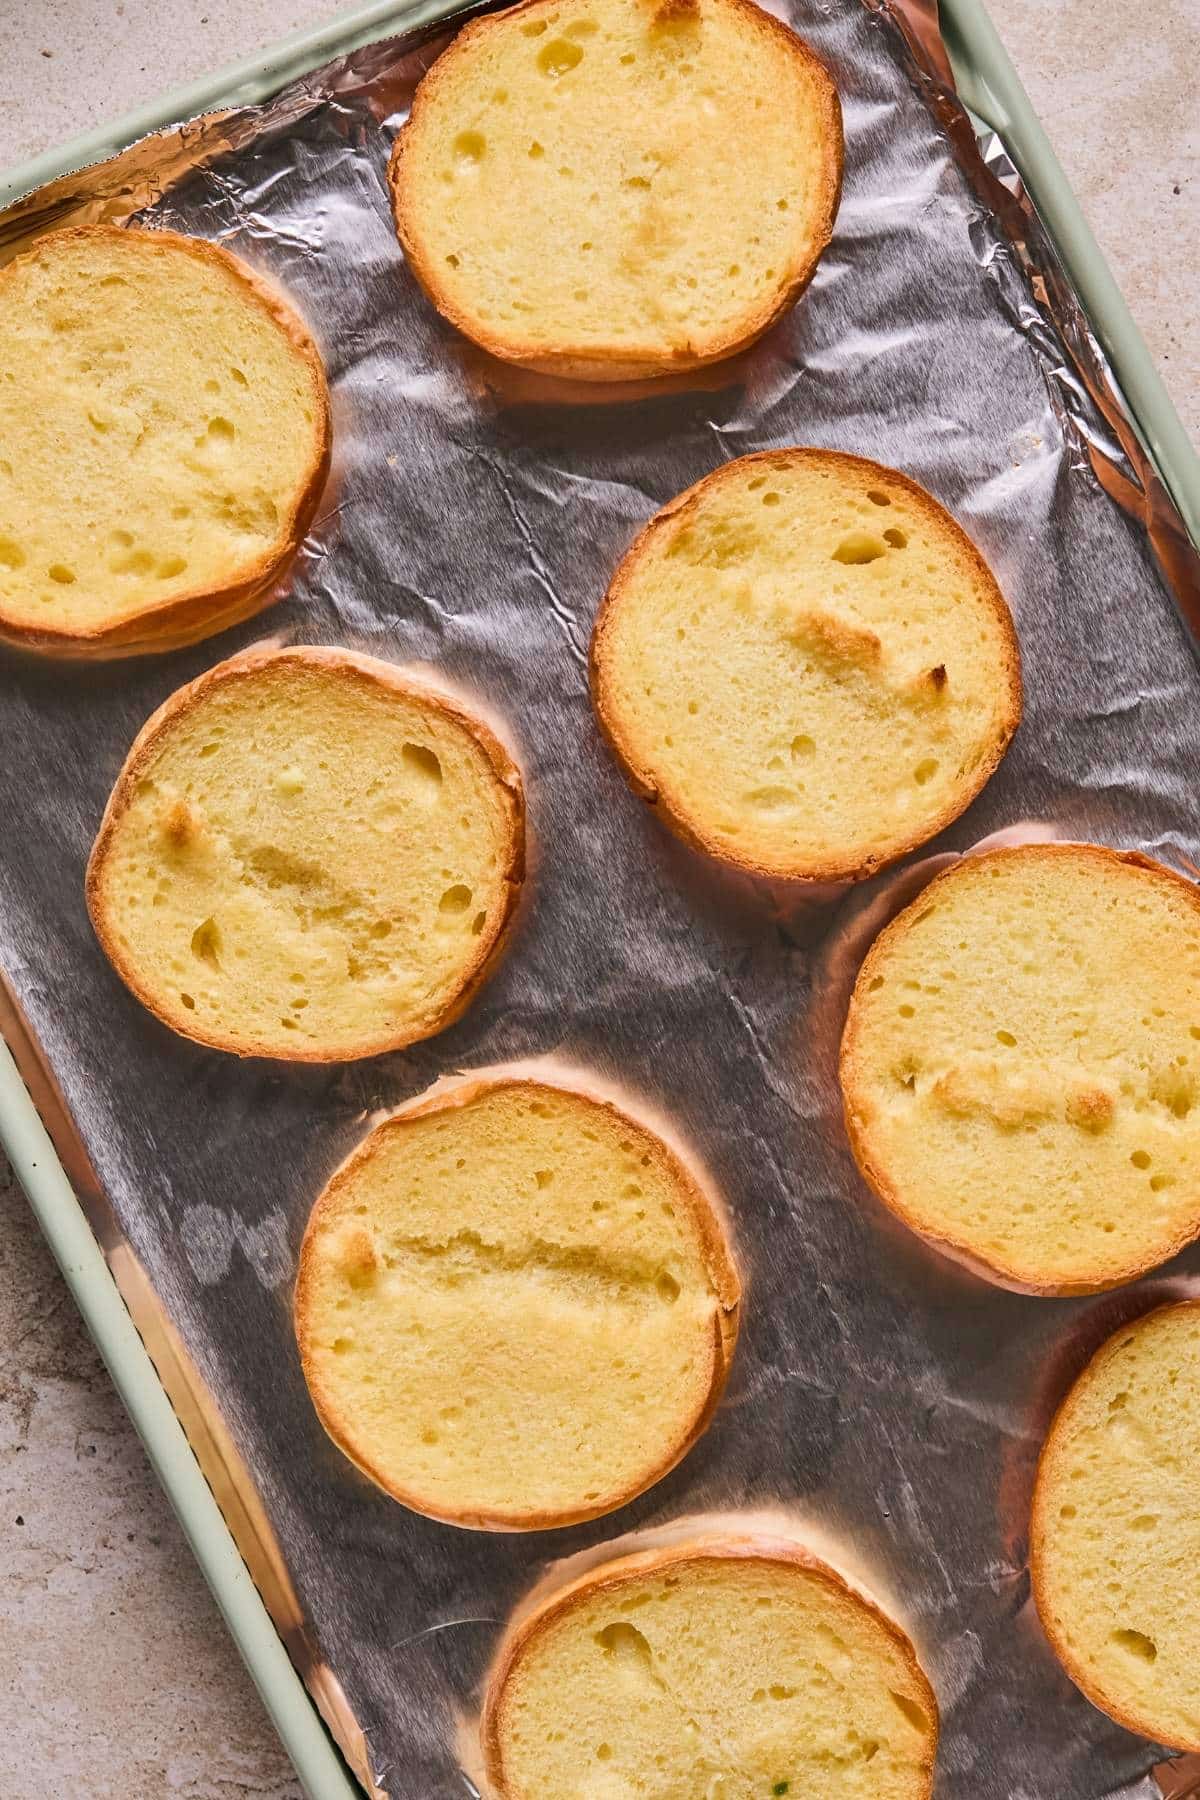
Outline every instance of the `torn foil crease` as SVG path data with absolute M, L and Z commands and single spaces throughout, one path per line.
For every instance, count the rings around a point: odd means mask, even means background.
M 1037 1447 L 1065 1381 L 1106 1331 L 1200 1272 L 1196 1250 L 1136 1289 L 1094 1301 L 1037 1301 L 991 1289 L 929 1253 L 866 1196 L 843 1139 L 834 1062 L 849 983 L 872 933 L 948 856 L 994 834 L 1093 837 L 1192 868 L 1200 850 L 1194 745 L 1200 678 L 1186 620 L 1200 620 L 1196 556 L 1125 418 L 1112 378 L 999 138 L 976 139 L 951 90 L 934 0 L 780 0 L 779 9 L 834 68 L 847 124 L 846 185 L 834 240 L 805 299 L 754 351 L 694 378 L 597 392 L 502 368 L 442 326 L 403 270 L 383 179 L 390 141 L 444 33 L 374 44 L 312 73 L 268 102 L 187 121 L 25 198 L 0 216 L 0 260 L 51 227 L 110 218 L 217 237 L 291 291 L 319 337 L 334 384 L 335 468 L 286 601 L 208 644 L 91 671 L 6 660 L 0 685 L 0 805 L 9 824 L 0 882 L 0 954 L 11 1001 L 2 1026 L 56 1136 L 106 1254 L 288 1647 L 357 1772 L 392 1800 L 443 1800 L 473 1792 L 455 1747 L 503 1621 L 551 1560 L 694 1513 L 770 1507 L 841 1544 L 899 1605 L 938 1690 L 943 1713 L 938 1800 L 1185 1800 L 1196 1772 L 1122 1731 L 1080 1698 L 1043 1643 L 1029 1600 L 1025 1531 Z M 396 1105 L 456 1068 L 555 1052 L 637 1087 L 694 1145 L 730 1204 L 747 1285 L 744 1327 L 726 1399 L 706 1437 L 666 1480 L 611 1518 L 562 1532 L 496 1537 L 430 1523 L 375 1492 L 324 1439 L 304 1391 L 290 1325 L 291 1273 L 309 1205 L 377 1107 Z M 267 632 L 435 666 L 505 718 L 526 772 L 535 849 L 530 899 L 505 964 L 459 1024 L 412 1051 L 339 1070 L 240 1063 L 170 1037 L 121 988 L 93 941 L 81 900 L 85 854 L 129 742 L 157 703 L 203 668 Z M 916 860 L 859 890 L 794 896 L 707 866 L 662 831 L 618 774 L 595 732 L 583 667 L 592 618 L 613 566 L 650 512 L 727 457 L 795 442 L 829 444 L 899 465 L 936 492 L 977 540 L 1013 604 L 1024 653 L 1027 716 L 1004 765 L 966 816 Z

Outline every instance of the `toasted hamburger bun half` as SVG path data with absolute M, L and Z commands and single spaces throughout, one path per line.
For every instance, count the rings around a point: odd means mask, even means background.
M 720 1396 L 737 1335 L 740 1286 L 719 1208 L 691 1165 L 636 1111 L 593 1087 L 586 1076 L 549 1073 L 534 1065 L 491 1069 L 446 1081 L 383 1119 L 334 1175 L 313 1209 L 302 1248 L 295 1298 L 295 1324 L 305 1376 L 320 1420 L 335 1443 L 361 1470 L 402 1504 L 455 1525 L 490 1530 L 540 1530 L 594 1517 L 621 1505 L 668 1473 L 705 1429 Z
M 485 351 L 530 370 L 587 381 L 629 380 L 679 373 L 721 360 L 752 344 L 797 300 L 830 238 L 840 191 L 843 150 L 840 107 L 834 82 L 820 60 L 790 29 L 748 0 L 528 0 L 467 24 L 425 75 L 393 150 L 389 175 L 396 226 L 408 263 L 437 310 Z
M 318 1062 L 350 1060 L 396 1049 L 438 1032 L 460 1015 L 496 962 L 520 893 L 524 868 L 524 802 L 519 770 L 493 729 L 458 699 L 379 660 L 328 648 L 247 650 L 210 670 L 166 700 L 135 740 L 109 800 L 87 871 L 86 897 L 97 936 L 119 975 L 147 1008 L 179 1034 L 233 1054 Z
M 324 369 L 313 339 L 292 305 L 249 266 L 216 244 L 170 232 L 91 225 L 50 233 L 0 271 L 0 641 L 47 655 L 90 658 L 173 648 L 224 628 L 266 603 L 305 534 L 326 478 L 330 451 L 330 414 Z

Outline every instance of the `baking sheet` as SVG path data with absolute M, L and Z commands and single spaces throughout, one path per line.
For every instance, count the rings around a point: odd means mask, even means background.
M 1025 655 L 1027 718 L 1000 773 L 936 854 L 1015 827 L 1136 846 L 1186 869 L 1200 844 L 1192 733 L 1200 680 L 1182 610 L 1193 574 L 1165 499 L 1141 483 L 1135 449 L 1104 396 L 1102 369 L 993 142 L 987 170 L 888 13 L 861 0 L 793 0 L 785 14 L 835 68 L 847 119 L 846 187 L 834 242 L 801 306 L 753 353 L 695 382 L 587 395 L 499 368 L 443 328 L 404 274 L 382 180 L 389 142 L 434 47 L 375 46 L 305 78 L 268 104 L 200 121 L 32 197 L 0 218 L 2 254 L 34 230 L 80 217 L 137 217 L 220 239 L 285 284 L 313 322 L 334 382 L 336 469 L 289 599 L 258 621 L 184 653 L 84 672 L 6 660 L 0 685 L 0 804 L 8 829 L 0 885 L 0 962 L 74 1117 L 110 1209 L 109 1250 L 165 1311 L 202 1400 L 219 1399 L 228 1493 L 279 1548 L 288 1640 L 347 1728 L 352 1714 L 377 1783 L 397 1800 L 463 1795 L 452 1741 L 506 1613 L 550 1559 L 688 1512 L 782 1505 L 844 1543 L 914 1629 L 943 1706 L 941 1800 L 1082 1800 L 1152 1794 L 1155 1751 L 1092 1710 L 1056 1667 L 1029 1610 L 1024 1534 L 1033 1460 L 1046 1417 L 1073 1365 L 1126 1311 L 1162 1294 L 1161 1280 L 1104 1302 L 1045 1302 L 993 1291 L 924 1251 L 865 1195 L 841 1134 L 834 1059 L 847 988 L 868 935 L 930 864 L 847 895 L 803 899 L 711 869 L 663 833 L 616 773 L 593 728 L 583 667 L 591 621 L 613 565 L 650 511 L 724 458 L 785 442 L 828 444 L 898 463 L 940 495 L 979 542 L 1013 603 Z M 398 1103 L 448 1070 L 546 1051 L 621 1077 L 669 1113 L 697 1146 L 731 1204 L 748 1285 L 743 1332 L 726 1401 L 703 1442 L 666 1481 L 615 1516 L 569 1531 L 500 1538 L 459 1532 L 404 1512 L 355 1474 L 321 1434 L 301 1383 L 288 1317 L 295 1253 L 311 1201 L 376 1106 Z M 160 700 L 213 661 L 268 632 L 436 666 L 503 714 L 521 753 L 538 852 L 523 924 L 502 970 L 455 1029 L 411 1052 L 335 1071 L 236 1063 L 170 1037 L 122 989 L 93 943 L 80 893 L 86 852 L 129 739 Z M 1167 592 L 1149 531 L 1179 582 Z M 1072 364 L 1045 301 L 1083 360 Z M 1169 1273 L 1200 1272 L 1194 1250 Z

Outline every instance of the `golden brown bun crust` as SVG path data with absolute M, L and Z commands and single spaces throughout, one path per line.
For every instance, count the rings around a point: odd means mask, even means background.
M 481 1744 L 488 1779 L 498 1800 L 511 1800 L 503 1765 L 502 1742 L 505 1722 L 508 1683 L 525 1653 L 550 1626 L 579 1600 L 630 1581 L 652 1577 L 685 1563 L 716 1559 L 801 1567 L 839 1597 L 851 1596 L 877 1619 L 899 1650 L 923 1700 L 931 1726 L 929 1751 L 922 1770 L 925 1780 L 923 1800 L 932 1795 L 939 1722 L 937 1698 L 906 1633 L 881 1608 L 874 1599 L 798 1542 L 754 1533 L 743 1536 L 722 1533 L 704 1536 L 666 1548 L 637 1552 L 597 1566 L 549 1596 L 509 1628 L 498 1649 L 488 1677 L 480 1728 Z
M 494 969 L 511 931 L 525 873 L 525 809 L 523 785 L 518 767 L 491 728 L 458 700 L 409 676 L 382 660 L 335 648 L 297 646 L 285 648 L 250 648 L 217 665 L 167 698 L 141 729 L 131 747 L 106 806 L 87 866 L 84 895 L 96 937 L 118 974 L 141 1004 L 174 1032 L 193 1041 L 238 1056 L 266 1056 L 276 1060 L 313 1063 L 344 1062 L 394 1051 L 441 1031 L 461 1016 Z M 167 1011 L 143 985 L 136 969 L 124 957 L 105 916 L 102 888 L 105 862 L 114 834 L 162 731 L 201 702 L 214 686 L 254 675 L 268 666 L 289 665 L 327 668 L 345 682 L 380 686 L 439 708 L 472 737 L 491 764 L 508 812 L 507 908 L 490 936 L 484 932 L 455 1002 L 430 1026 L 364 1042 L 352 1051 L 300 1048 L 284 1057 L 277 1046 L 202 1034 L 191 1013 Z
M 1083 1392 L 1123 1341 L 1148 1322 L 1170 1312 L 1200 1312 L 1200 1300 L 1184 1300 L 1153 1309 L 1141 1318 L 1120 1328 L 1100 1347 L 1075 1382 L 1056 1411 L 1038 1459 L 1030 1527 L 1030 1568 L 1032 1592 L 1043 1629 L 1063 1668 L 1088 1700 L 1125 1729 L 1156 1741 L 1167 1742 L 1161 1735 L 1161 1722 L 1136 1713 L 1108 1694 L 1102 1684 L 1078 1663 L 1058 1626 L 1044 1588 L 1042 1558 L 1047 1537 L 1046 1490 L 1060 1454 L 1057 1440 L 1060 1429 L 1068 1423 Z M 1179 1751 L 1200 1753 L 1200 1733 L 1188 1741 L 1171 1741 L 1170 1747 Z
M 830 241 L 841 195 L 844 161 L 842 111 L 834 79 L 818 55 L 787 26 L 750 0 L 721 0 L 729 9 L 738 11 L 764 39 L 783 43 L 808 72 L 814 94 L 823 112 L 823 134 L 830 150 L 814 217 L 820 219 L 811 255 L 776 278 L 775 289 L 733 334 L 666 353 L 652 345 L 640 351 L 624 344 L 607 350 L 563 344 L 553 350 L 498 333 L 467 312 L 450 297 L 411 220 L 405 196 L 405 153 L 429 99 L 444 79 L 450 61 L 514 17 L 549 9 L 556 0 L 520 0 L 520 4 L 469 22 L 428 71 L 416 90 L 408 122 L 395 137 L 387 174 L 397 234 L 411 270 L 430 302 L 451 324 L 493 356 L 536 373 L 594 383 L 632 381 L 686 373 L 729 358 L 750 347 L 790 310 L 808 286 Z
M 715 1203 L 684 1159 L 635 1110 L 619 1105 L 608 1095 L 579 1081 L 528 1073 L 517 1064 L 446 1079 L 390 1113 L 369 1132 L 331 1178 L 313 1206 L 301 1246 L 293 1304 L 293 1320 L 304 1376 L 321 1424 L 335 1445 L 362 1473 L 402 1505 L 445 1523 L 475 1530 L 534 1531 L 582 1523 L 611 1512 L 652 1487 L 682 1460 L 708 1427 L 720 1401 L 738 1337 L 741 1285 L 726 1228 Z M 415 1492 L 401 1487 L 351 1443 L 324 1388 L 312 1352 L 312 1334 L 308 1321 L 314 1238 L 325 1211 L 333 1205 L 342 1187 L 374 1156 L 382 1139 L 411 1120 L 467 1106 L 483 1094 L 508 1089 L 548 1089 L 600 1106 L 622 1125 L 644 1134 L 652 1153 L 668 1163 L 702 1240 L 705 1263 L 721 1306 L 715 1321 L 710 1384 L 706 1400 L 687 1433 L 636 1488 L 605 1495 L 594 1504 L 569 1512 L 436 1512 Z
M 184 592 L 117 621 L 70 628 L 34 627 L 5 618 L 0 602 L 0 643 L 48 657 L 95 660 L 169 651 L 196 642 L 245 620 L 270 602 L 272 590 L 301 545 L 325 485 L 330 466 L 332 435 L 329 398 L 324 366 L 314 340 L 297 312 L 264 278 L 231 253 L 212 242 L 165 230 L 148 231 L 107 224 L 72 227 L 44 237 L 0 271 L 0 307 L 3 303 L 3 284 L 21 263 L 58 242 L 103 237 L 114 241 L 136 236 L 138 240 L 185 253 L 220 270 L 252 303 L 273 320 L 308 368 L 317 422 L 317 442 L 307 480 L 282 528 L 280 543 L 245 569 L 234 582 L 215 590 L 208 587 Z
M 938 1252 L 994 1284 L 1032 1296 L 1061 1297 L 1099 1293 L 1127 1283 L 1176 1254 L 1200 1233 L 1200 1196 L 1194 1227 L 1182 1229 L 1175 1241 L 1149 1263 L 1115 1264 L 1102 1277 L 1090 1280 L 1031 1282 L 1022 1274 L 980 1256 L 973 1249 L 932 1232 L 890 1180 L 875 1158 L 868 1131 L 856 1124 L 854 1100 L 860 1084 L 858 996 L 867 989 L 891 943 L 905 931 L 910 916 L 921 910 L 942 883 L 953 880 L 966 861 L 973 870 L 999 859 L 1018 857 L 1046 860 L 1065 855 L 1093 858 L 1099 876 L 1116 866 L 1137 869 L 1187 895 L 1189 904 L 1200 913 L 1200 890 L 1183 876 L 1138 852 L 1123 852 L 1092 844 L 1047 844 L 1006 846 L 964 858 L 936 876 L 875 939 L 859 971 L 849 1005 L 840 1051 L 839 1073 L 846 1130 L 858 1169 L 873 1192 L 900 1220 Z
M 590 645 L 589 668 L 593 703 L 600 729 L 634 790 L 683 842 L 754 877 L 818 883 L 848 883 L 866 880 L 911 853 L 950 825 L 978 796 L 1001 762 L 1023 715 L 1020 647 L 1009 608 L 987 563 L 962 528 L 928 492 L 903 473 L 868 459 L 819 448 L 791 448 L 756 452 L 721 466 L 668 503 L 643 527 L 618 566 L 599 609 Z M 786 872 L 750 856 L 738 856 L 680 816 L 659 791 L 650 772 L 638 764 L 624 741 L 617 708 L 609 699 L 608 640 L 616 613 L 625 600 L 643 558 L 723 484 L 738 480 L 746 466 L 758 463 L 772 467 L 801 464 L 827 465 L 896 486 L 941 532 L 951 532 L 967 553 L 1005 641 L 1005 708 L 997 741 L 961 785 L 952 803 L 911 837 L 882 854 L 851 862 L 798 863 Z

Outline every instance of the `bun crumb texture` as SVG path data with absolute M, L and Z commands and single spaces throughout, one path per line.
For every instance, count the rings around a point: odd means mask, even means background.
M 167 700 L 136 739 L 109 802 L 88 869 L 87 902 L 101 944 L 136 997 L 176 1032 L 225 1051 L 302 1061 L 339 1061 L 396 1049 L 438 1031 L 458 1016 L 492 965 L 519 895 L 524 859 L 524 810 L 520 774 L 490 728 L 459 704 L 381 662 L 330 649 L 249 650 L 217 666 Z
M 465 334 L 494 355 L 534 370 L 596 381 L 650 377 L 692 369 L 731 355 L 757 338 L 799 297 L 830 237 L 842 178 L 842 127 L 836 88 L 822 63 L 787 27 L 746 0 L 528 0 L 467 25 L 424 77 L 393 151 L 390 179 L 397 228 L 408 262 L 435 305 Z
M 330 426 L 325 377 L 316 347 L 296 312 L 246 265 L 217 245 L 172 233 L 93 225 L 50 234 L 0 272 L 0 638 L 38 652 L 83 657 L 168 648 L 223 628 L 261 604 L 299 544 L 318 500 L 328 467 Z
M 334 1441 L 366 1473 L 402 1503 L 456 1525 L 494 1529 L 542 1529 L 596 1516 L 624 1503 L 666 1473 L 702 1431 L 717 1403 L 736 1338 L 739 1286 L 722 1225 L 708 1197 L 672 1149 L 642 1121 L 581 1086 L 498 1069 L 441 1084 L 377 1125 L 332 1180 L 313 1210 L 302 1249 L 294 1311 L 303 1367 L 319 1416 Z
M 871 1603 L 831 1569 L 796 1545 L 751 1537 L 716 1537 L 602 1563 L 516 1624 L 501 1647 L 487 1693 L 481 1734 L 494 1800 L 763 1800 L 785 1795 L 800 1800 L 924 1800 L 930 1795 L 938 1733 L 937 1703 L 906 1636 Z
M 1129 1729 L 1180 1751 L 1200 1752 L 1200 1623 L 1189 1586 L 1200 1563 L 1200 1300 L 1162 1307 L 1118 1331 L 1085 1368 L 1052 1424 L 1039 1463 L 1031 1533 L 1031 1566 L 1035 1598 L 1044 1627 L 1067 1671 L 1092 1702 Z

